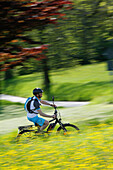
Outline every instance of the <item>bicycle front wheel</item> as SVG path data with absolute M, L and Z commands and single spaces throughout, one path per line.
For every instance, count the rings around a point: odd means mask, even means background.
M 57 132 L 59 132 L 63 134 L 70 134 L 75 133 L 75 132 L 80 130 L 78 127 L 72 124 L 68 123 L 64 124 L 63 123 L 63 127 L 60 126 L 57 130 Z

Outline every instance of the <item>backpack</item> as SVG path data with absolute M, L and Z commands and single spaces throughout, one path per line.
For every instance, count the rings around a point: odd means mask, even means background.
M 36 109 L 32 109 L 31 111 L 30 107 L 31 101 L 36 100 L 32 98 L 34 97 L 28 97 L 25 103 L 24 108 L 26 111 L 27 112 L 31 113 L 35 113 L 34 110 Z

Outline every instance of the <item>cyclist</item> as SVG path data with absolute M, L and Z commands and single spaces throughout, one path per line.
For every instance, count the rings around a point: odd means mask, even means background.
M 49 121 L 46 120 L 42 118 L 38 117 L 38 113 L 39 114 L 44 117 L 53 118 L 55 118 L 55 115 L 48 115 L 42 112 L 42 110 L 40 108 L 41 103 L 47 105 L 54 107 L 58 107 L 56 105 L 48 103 L 47 101 L 41 100 L 42 96 L 43 90 L 39 88 L 35 88 L 33 91 L 33 95 L 34 95 L 29 106 L 29 110 L 30 108 L 29 112 L 28 110 L 26 110 L 27 112 L 27 116 L 28 120 L 34 123 L 36 125 L 34 126 L 40 125 L 41 127 L 40 126 L 40 131 L 44 130 L 49 124 Z

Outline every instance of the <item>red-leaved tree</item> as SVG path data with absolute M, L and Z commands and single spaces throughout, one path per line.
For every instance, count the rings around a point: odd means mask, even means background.
M 64 8 L 67 9 L 71 8 L 72 2 L 68 0 L 48 0 L 38 1 L 32 2 L 32 0 L 1 0 L 0 5 L 0 40 L 0 61 L 1 71 L 6 71 L 9 69 L 13 68 L 18 65 L 21 65 L 23 62 L 32 57 L 37 59 L 40 60 L 45 58 L 45 56 L 43 53 L 48 47 L 48 45 L 43 43 L 42 41 L 33 41 L 29 36 L 25 36 L 25 31 L 29 31 L 35 29 L 39 29 L 39 30 L 43 29 L 46 25 L 51 24 L 56 24 L 57 18 L 65 16 L 63 15 L 65 14 L 60 11 Z M 19 44 L 24 43 L 24 42 L 30 44 L 34 45 L 34 47 L 30 48 L 25 48 L 24 49 L 22 45 Z

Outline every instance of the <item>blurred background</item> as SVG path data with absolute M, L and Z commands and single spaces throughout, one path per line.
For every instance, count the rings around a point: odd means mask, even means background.
M 2 0 L 0 5 L 1 7 L 0 17 L 1 21 L 0 34 L 1 41 L 0 42 L 1 57 L 0 61 L 1 67 L 1 94 L 7 94 L 15 96 L 26 97 L 32 96 L 32 91 L 36 86 L 44 89 L 43 99 L 51 100 L 52 96 L 55 95 L 55 100 L 62 101 L 89 101 L 93 104 L 113 104 L 113 28 L 113 2 L 110 0 L 100 0 L 92 1 L 94 0 L 58 1 L 37 1 L 23 0 L 25 1 L 10 0 L 6 1 Z M 2 105 L 8 102 L 4 101 L 1 101 L 1 113 L 5 109 Z
M 0 79 L 1 83 L 0 98 L 0 155 L 1 159 L 0 164 L 1 169 L 30 169 L 32 168 L 37 169 L 37 164 L 39 169 L 63 169 L 92 170 L 101 169 L 105 170 L 113 169 L 113 138 L 112 134 L 113 130 L 113 1 L 111 0 L 51 0 L 0 0 L 0 7 L 0 72 L 1 70 Z M 60 136 L 55 133 L 48 137 L 40 137 L 33 140 L 27 139 L 22 143 L 18 143 L 14 141 L 17 134 L 17 130 L 18 126 L 23 125 L 30 124 L 27 119 L 23 103 L 10 101 L 11 96 L 17 96 L 25 98 L 31 97 L 33 89 L 38 87 L 44 90 L 43 99 L 51 101 L 53 95 L 56 101 L 65 101 L 86 102 L 86 105 L 74 107 L 59 107 L 63 121 L 75 124 L 82 130 L 79 134 L 75 133 L 65 136 Z M 53 114 L 53 108 L 42 106 L 43 113 Z M 9 95 L 5 101 L 1 94 Z
M 95 98 L 100 98 L 102 95 L 103 100 L 112 101 L 110 94 L 112 91 L 112 84 L 113 77 L 112 73 L 113 69 L 113 2 L 110 0 L 97 0 L 94 2 L 93 0 L 59 1 L 47 1 L 49 2 L 37 1 L 6 1 L 2 0 L 1 5 L 2 9 L 0 13 L 1 23 L 0 33 L 1 43 L 0 41 L 1 57 L 1 93 L 25 97 L 32 95 L 32 89 L 39 86 L 45 90 L 44 98 L 50 100 L 53 93 L 56 97 L 56 100 L 63 100 L 86 101 L 92 100 Z M 43 7 L 45 2 L 46 2 L 46 6 L 44 9 Z M 46 48 L 43 47 L 44 44 Z

